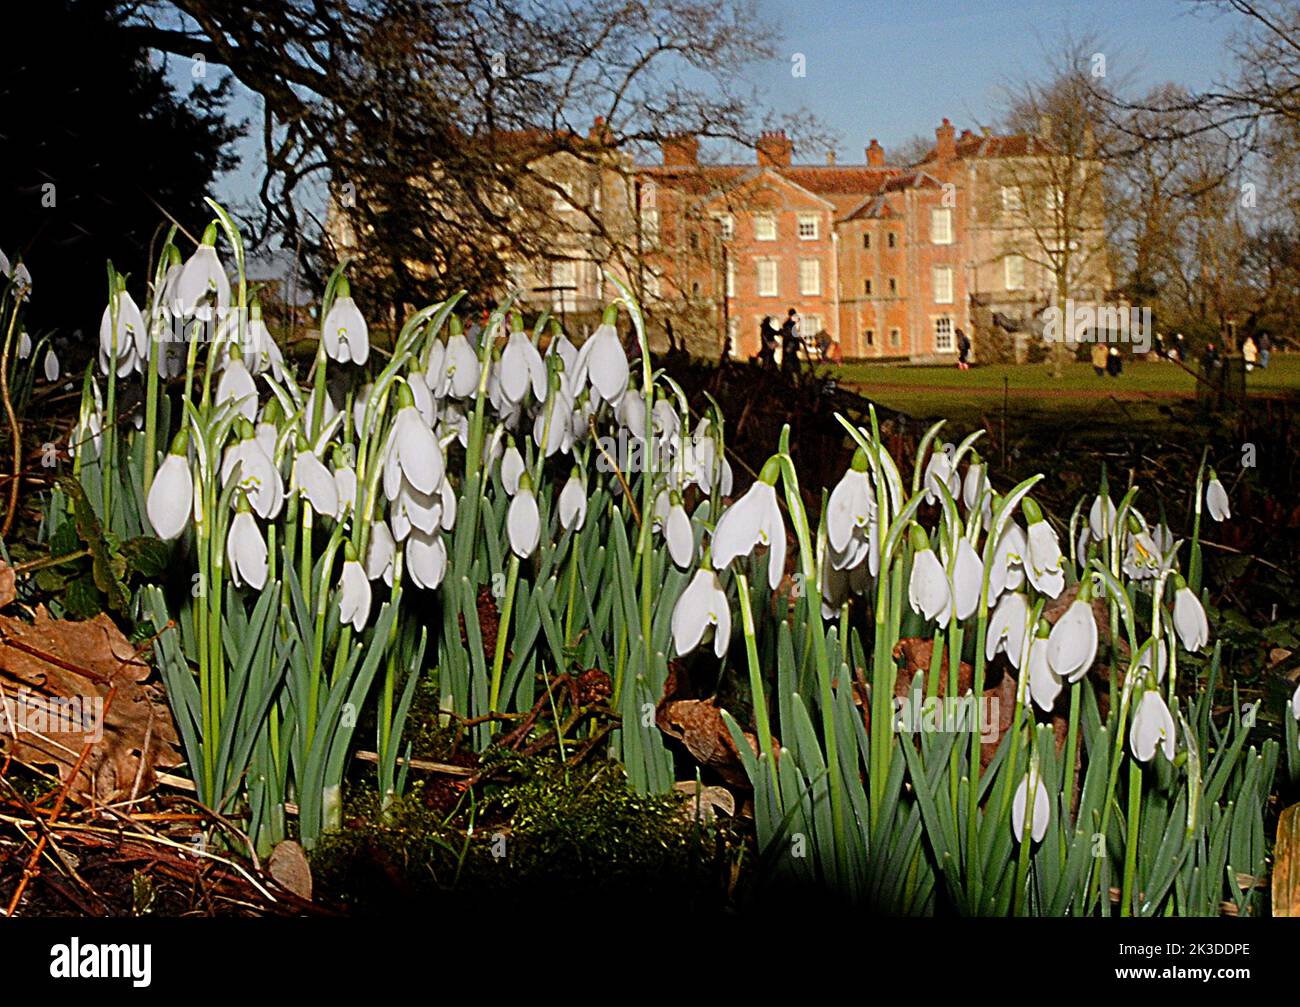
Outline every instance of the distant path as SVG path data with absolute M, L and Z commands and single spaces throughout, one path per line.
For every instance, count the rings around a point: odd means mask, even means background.
M 899 384 L 842 380 L 841 383 L 865 393 L 875 390 L 903 393 L 919 393 L 950 394 L 964 396 L 997 397 L 1032 398 L 1067 398 L 1089 400 L 1118 399 L 1124 401 L 1139 401 L 1145 399 L 1193 399 L 1196 391 L 1182 391 L 1169 389 L 1155 390 L 1135 390 L 1119 387 L 1103 389 L 1023 387 L 1010 386 L 1005 389 L 956 384 Z M 1267 393 L 1253 393 L 1252 397 L 1272 397 Z

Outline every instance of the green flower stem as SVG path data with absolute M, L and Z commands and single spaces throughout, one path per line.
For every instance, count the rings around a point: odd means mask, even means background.
M 735 576 L 740 606 L 755 724 L 760 751 L 768 760 L 774 799 L 779 804 L 781 795 L 777 777 L 775 754 L 772 749 L 772 737 L 756 642 L 754 620 L 748 580 L 744 573 L 737 569 Z
M 498 629 L 491 676 L 489 700 L 489 712 L 494 713 L 498 712 L 501 682 L 506 646 L 512 615 L 520 562 L 519 557 L 512 553 L 508 569 L 504 600 Z
M 146 380 L 146 396 L 143 488 L 147 494 L 152 485 L 156 466 L 157 416 L 158 410 L 158 372 L 159 334 L 156 330 L 151 337 Z
M 1126 836 L 1127 840 L 1124 872 L 1122 881 L 1120 915 L 1125 918 L 1133 915 L 1132 908 L 1133 885 L 1136 873 L 1137 852 L 1140 840 L 1140 816 L 1142 793 L 1142 770 L 1135 758 L 1129 761 L 1129 775 L 1128 812 L 1126 824 Z
M 1077 761 L 1082 680 L 1074 682 L 1071 686 L 1069 720 L 1062 776 L 1063 786 L 1060 808 L 1060 819 L 1062 826 L 1059 830 L 1061 861 L 1065 862 L 1067 844 L 1065 823 L 1072 807 L 1077 771 L 1076 765 Z

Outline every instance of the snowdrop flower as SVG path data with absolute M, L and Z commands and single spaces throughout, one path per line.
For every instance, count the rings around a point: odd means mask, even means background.
M 785 530 L 775 491 L 775 483 L 780 471 L 780 461 L 774 457 L 765 464 L 759 478 L 743 496 L 729 507 L 718 519 L 711 541 L 711 550 L 715 569 L 722 569 L 739 556 L 750 555 L 759 544 L 769 547 L 768 570 L 769 587 L 774 591 L 784 575 L 786 547 Z
M 724 657 L 729 644 L 731 631 L 731 617 L 728 601 L 717 574 L 706 559 L 676 602 L 671 619 L 672 634 L 677 655 L 682 656 L 692 651 L 700 644 L 708 627 L 714 627 L 714 650 L 717 657 Z
M 392 503 L 390 518 L 393 533 L 397 541 L 405 540 L 413 528 L 430 535 L 439 528 L 442 518 L 441 493 L 423 494 L 403 480 L 397 496 Z
M 1098 645 L 1098 631 L 1092 607 L 1089 580 L 1081 582 L 1077 597 L 1051 630 L 1048 648 L 1048 662 L 1053 672 L 1061 678 L 1073 682 L 1080 680 L 1090 669 L 1095 659 Z
M 521 478 L 518 491 L 511 502 L 507 515 L 507 530 L 512 551 L 521 559 L 528 559 L 537 548 L 540 536 L 540 518 L 537 503 L 532 489 L 531 480 L 526 473 Z
M 25 327 L 19 334 L 19 341 L 17 351 L 19 360 L 27 360 L 31 355 L 33 346 L 31 338 Z
M 962 485 L 961 499 L 968 511 L 973 511 L 982 496 L 989 492 L 987 480 L 987 468 L 976 453 L 972 452 L 971 462 L 968 466 Z
M 304 440 L 299 446 L 291 472 L 291 487 L 302 495 L 319 514 L 334 516 L 339 512 L 339 500 L 338 489 L 334 477 L 316 455 L 309 450 Z
M 986 634 L 986 659 L 991 661 L 998 651 L 1005 652 L 1011 664 L 1019 669 L 1023 650 L 1024 639 L 1028 629 L 1030 610 L 1026 596 L 1019 592 L 1009 592 L 1002 596 L 990 616 Z
M 246 585 L 255 590 L 260 590 L 265 586 L 268 572 L 267 559 L 267 547 L 257 523 L 249 509 L 247 500 L 241 493 L 238 512 L 230 525 L 227 541 L 227 552 L 232 578 L 236 586 Z
M 254 380 L 243 361 L 242 354 L 236 345 L 232 344 L 230 357 L 222 370 L 215 393 L 215 403 L 219 406 L 227 402 L 233 403 L 237 412 L 252 422 L 257 416 L 258 398 Z
M 121 286 L 122 280 L 118 278 L 119 287 L 101 317 L 99 336 L 99 360 L 101 372 L 107 376 L 115 362 L 117 377 L 123 377 L 135 370 L 143 370 L 142 361 L 148 359 L 148 332 L 141 312 L 129 293 Z
M 12 274 L 12 283 L 16 300 L 21 301 L 26 299 L 30 296 L 32 287 L 32 277 L 25 262 L 19 262 L 14 268 Z
M 185 264 L 176 282 L 174 312 L 182 317 L 194 315 L 206 321 L 212 318 L 213 314 L 209 301 L 219 309 L 229 306 L 231 290 L 229 280 L 215 250 L 217 225 L 213 223 L 208 225 L 201 242 L 189 260 Z
M 1221 522 L 1231 517 L 1229 502 L 1226 491 L 1213 469 L 1210 469 L 1210 479 L 1206 488 L 1206 504 L 1211 517 L 1217 522 Z
M 352 545 L 349 541 L 345 546 L 345 559 L 341 573 L 339 589 L 340 621 L 344 624 L 350 623 L 356 632 L 362 632 L 368 619 L 371 606 L 372 596 L 370 582 L 360 562 L 357 561 Z
M 333 472 L 332 478 L 334 483 L 337 502 L 337 507 L 334 513 L 336 520 L 342 521 L 350 510 L 355 506 L 356 501 L 357 479 L 355 470 L 349 467 L 336 457 L 336 467 Z
M 521 316 L 513 315 L 512 330 L 501 358 L 500 373 L 501 390 L 512 404 L 522 404 L 530 386 L 537 401 L 545 401 L 547 391 L 547 369 L 539 352 L 523 331 Z
M 1011 812 L 1011 827 L 1017 842 L 1023 842 L 1026 821 L 1030 822 L 1030 835 L 1033 842 L 1041 842 L 1045 835 L 1050 821 L 1050 801 L 1047 789 L 1040 777 L 1038 768 L 1035 763 L 1022 779 L 1014 794 Z
M 380 520 L 371 525 L 365 560 L 365 571 L 368 579 L 372 581 L 382 578 L 389 587 L 393 586 L 396 554 L 396 544 L 386 522 Z
M 346 278 L 341 276 L 337 290 L 337 294 L 321 327 L 321 337 L 327 356 L 336 361 L 364 364 L 368 358 L 369 352 L 368 325 L 350 294 L 350 287 Z
M 395 500 L 404 480 L 421 493 L 432 494 L 444 477 L 445 470 L 443 454 L 437 439 L 418 412 L 410 389 L 403 383 L 398 389 L 397 400 L 398 408 L 385 453 L 383 478 L 386 494 L 389 500 Z
M 920 614 L 928 621 L 936 621 L 941 624 L 948 623 L 952 612 L 952 602 L 951 591 L 946 572 L 930 545 L 925 530 L 915 524 L 911 531 L 911 539 L 914 550 L 913 564 L 908 589 L 909 603 L 914 612 Z
M 1300 686 L 1298 686 L 1292 697 L 1290 705 L 1293 717 L 1300 722 Z
M 601 324 L 584 343 L 576 356 L 574 369 L 576 383 L 589 382 L 595 394 L 612 405 L 620 400 L 627 388 L 629 379 L 629 369 L 625 352 L 614 325 L 617 314 L 617 307 L 611 306 L 606 310 Z
M 255 300 L 250 307 L 250 320 L 243 346 L 245 356 L 251 364 L 250 369 L 253 374 L 261 374 L 269 371 L 276 381 L 283 381 L 285 374 L 283 355 L 263 319 L 260 304 Z
M 974 613 L 979 604 L 983 581 L 983 564 L 973 545 L 966 536 L 962 535 L 958 540 L 954 562 L 952 582 L 955 613 L 958 620 L 964 620 Z
M 156 472 L 146 502 L 146 511 L 154 531 L 162 540 L 171 540 L 179 537 L 187 525 L 193 504 L 193 479 L 186 453 L 187 436 L 183 430 L 174 441 L 170 452 Z
M 6 278 L 10 277 L 12 270 L 10 261 L 3 251 L 0 249 L 0 275 Z
M 869 461 L 864 450 L 857 448 L 850 468 L 831 492 L 827 505 L 827 529 L 829 545 L 838 553 L 846 552 L 855 533 L 864 536 L 875 521 L 877 509 L 876 500 L 869 473 Z
M 238 486 L 243 490 L 252 509 L 263 519 L 270 520 L 278 515 L 283 504 L 284 488 L 279 470 L 258 439 L 251 425 L 241 418 L 237 423 L 242 426 L 239 442 L 227 449 L 223 458 L 221 476 L 223 485 L 232 478 L 237 465 L 239 470 Z
M 47 350 L 43 363 L 43 369 L 46 380 L 52 383 L 58 381 L 60 374 L 60 363 L 53 347 L 51 345 Z
M 989 598 L 991 603 L 1007 590 L 1014 591 L 1021 587 L 1025 579 L 1024 570 L 1027 545 L 1024 531 L 1014 521 L 1009 521 L 999 540 L 994 552 L 993 565 L 990 573 Z
M 525 463 L 512 438 L 508 438 L 506 448 L 501 461 L 500 473 L 503 486 L 507 494 L 512 497 L 517 493 L 521 477 L 525 470 Z
M 1036 590 L 1052 598 L 1058 597 L 1064 588 L 1063 558 L 1056 533 L 1044 519 L 1038 506 L 1032 498 L 1026 497 L 1021 506 L 1028 522 L 1025 572 Z
M 1133 715 L 1130 731 L 1130 747 L 1135 758 L 1144 763 L 1150 762 L 1158 746 L 1163 751 L 1167 760 L 1173 761 L 1176 753 L 1175 726 L 1171 713 L 1158 690 L 1148 689 L 1143 694 Z
M 1030 695 L 1034 703 L 1044 712 L 1051 712 L 1059 695 L 1063 688 L 1063 681 L 1051 668 L 1048 656 L 1049 635 L 1039 633 L 1031 639 L 1028 655 L 1028 679 Z
M 450 322 L 450 333 L 441 362 L 441 370 L 431 390 L 439 397 L 452 396 L 456 398 L 466 398 L 474 394 L 480 379 L 480 365 L 478 357 L 462 330 L 460 320 L 453 315 Z
M 567 337 L 557 320 L 553 319 L 551 323 L 551 339 L 547 351 L 547 356 L 556 355 L 563 361 L 565 373 L 572 373 L 576 367 L 578 350 Z
M 406 569 L 410 572 L 412 581 L 418 586 L 427 590 L 434 590 L 439 586 L 445 575 L 447 564 L 446 548 L 441 535 L 436 533 L 429 534 L 416 530 L 406 539 L 405 550 Z
M 665 525 L 665 536 L 670 558 L 682 570 L 690 567 L 694 558 L 695 547 L 691 523 L 678 493 L 673 491 Z
M 561 493 L 558 502 L 561 525 L 566 530 L 581 530 L 585 524 L 588 506 L 586 491 L 579 469 L 575 467 Z
M 1175 591 L 1173 621 L 1176 632 L 1184 647 L 1190 652 L 1197 652 L 1207 644 L 1209 637 L 1208 621 L 1203 607 L 1200 601 L 1187 585 L 1181 575 L 1174 574 Z
M 953 448 L 952 444 L 945 444 L 942 450 L 932 453 L 927 463 L 924 475 L 925 502 L 932 505 L 939 497 L 939 487 L 941 483 L 948 489 L 950 495 L 955 498 L 961 491 L 960 479 L 953 469 L 951 460 Z
M 1152 535 L 1144 528 L 1135 516 L 1131 516 L 1127 547 L 1122 567 L 1125 574 L 1133 580 L 1143 580 L 1155 578 L 1160 571 L 1162 559 L 1160 550 Z
M 1089 511 L 1088 526 L 1092 540 L 1102 542 L 1114 530 L 1117 516 L 1116 508 L 1106 493 L 1102 492 L 1095 497 Z

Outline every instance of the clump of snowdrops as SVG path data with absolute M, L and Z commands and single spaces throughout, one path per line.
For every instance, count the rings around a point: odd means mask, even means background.
M 925 436 L 908 486 L 875 429 L 844 424 L 857 449 L 851 468 L 810 519 L 786 439 L 735 501 L 720 409 L 693 416 L 680 386 L 651 364 L 641 312 L 627 288 L 580 347 L 544 316 L 530 332 L 507 301 L 472 331 L 462 327 L 453 298 L 407 317 L 388 355 L 372 349 L 365 317 L 340 266 L 323 292 L 319 349 L 302 385 L 284 360 L 246 286 L 241 235 L 215 203 L 216 218 L 188 260 L 169 242 L 139 305 L 115 272 L 74 440 L 78 473 L 114 534 L 154 533 L 174 544 L 173 578 L 140 591 L 137 612 L 161 631 L 154 646 L 201 801 L 245 822 L 261 850 L 288 834 L 290 804 L 308 845 L 340 823 L 342 786 L 362 709 L 373 711 L 378 790 L 388 800 L 406 787 L 403 733 L 417 680 L 433 675 L 444 721 L 462 723 L 480 748 L 560 672 L 597 667 L 610 674 L 617 725 L 607 744 L 640 792 L 670 790 L 675 766 L 653 719 L 672 657 L 740 672 L 752 695 L 754 747 L 726 714 L 752 786 L 765 877 L 818 884 L 896 912 L 1110 913 L 1215 912 L 1225 898 L 1247 912 L 1255 894 L 1234 879 L 1264 870 L 1262 809 L 1278 757 L 1276 744 L 1248 748 L 1248 723 L 1216 724 L 1208 704 L 1220 668 L 1200 598 L 1199 519 L 1203 494 L 1214 518 L 1228 517 L 1219 480 L 1196 486 L 1196 525 L 1187 572 L 1179 572 L 1180 543 L 1143 516 L 1133 487 L 1114 506 L 1105 487 L 1067 528 L 1068 551 L 1030 494 L 1039 477 L 998 493 L 969 438 L 956 446 Z M 1015 708 L 987 766 L 975 731 L 930 731 L 897 718 L 895 644 L 906 635 L 933 639 L 933 664 L 909 686 L 918 703 L 956 696 L 962 658 L 974 663 L 966 698 L 983 696 L 987 665 L 1002 653 L 1017 677 Z M 144 382 L 143 407 L 125 422 L 116 409 L 119 381 Z M 1188 654 L 1204 683 L 1198 703 L 1188 705 L 1175 688 Z M 485 650 L 478 607 L 485 588 L 500 614 L 494 647 Z M 616 327 L 620 311 L 630 319 L 636 352 L 631 365 Z M 1052 624 L 1043 609 L 1069 591 L 1074 600 Z M 1054 713 L 1069 722 L 1063 749 L 1046 719 Z M 215 246 L 223 236 L 233 262 L 233 283 Z M 1094 599 L 1112 615 L 1101 633 Z M 1110 676 L 1089 675 L 1103 653 Z

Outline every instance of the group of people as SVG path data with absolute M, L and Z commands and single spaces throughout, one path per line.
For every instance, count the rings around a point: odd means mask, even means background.
M 1090 358 L 1095 374 L 1100 377 L 1104 374 L 1108 374 L 1113 377 L 1117 377 L 1123 372 L 1122 357 L 1118 349 L 1114 346 L 1107 347 L 1105 343 L 1099 341 L 1093 344 Z
M 1247 372 L 1258 366 L 1262 369 L 1267 369 L 1271 351 L 1271 340 L 1267 332 L 1261 332 L 1258 338 L 1251 334 L 1247 334 L 1242 344 L 1242 354 Z
M 805 339 L 800 332 L 801 321 L 797 310 L 791 306 L 783 323 L 778 329 L 770 316 L 765 316 L 760 325 L 760 344 L 757 360 L 766 368 L 775 369 L 777 347 L 781 348 L 781 369 L 789 374 L 799 370 L 799 353 L 802 348 L 811 357 L 814 351 L 823 362 L 832 359 L 834 345 L 829 333 L 823 329 L 813 335 L 811 340 Z

